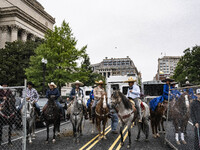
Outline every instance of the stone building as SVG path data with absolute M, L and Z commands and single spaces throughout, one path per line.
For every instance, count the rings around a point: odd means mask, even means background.
M 156 76 L 155 75 L 154 80 L 161 80 L 168 76 L 169 77 L 174 75 L 174 71 L 181 57 L 179 56 L 165 56 L 163 57 L 158 59 L 158 68 Z
M 41 38 L 43 38 L 45 33 L 48 29 L 52 30 L 56 20 L 45 11 L 43 6 L 36 0 L 0 0 L 0 48 L 4 48 L 5 46 L 5 42 L 12 42 L 16 40 L 24 40 L 22 41 L 31 40 L 35 40 L 36 37 Z
M 128 74 L 132 74 L 134 76 L 139 76 L 140 74 L 137 69 L 132 60 L 127 56 L 127 58 L 112 58 L 108 59 L 107 57 L 101 62 L 97 64 L 94 64 L 92 65 L 94 73 L 95 72 L 101 74 L 106 77 L 113 76 L 123 76 Z

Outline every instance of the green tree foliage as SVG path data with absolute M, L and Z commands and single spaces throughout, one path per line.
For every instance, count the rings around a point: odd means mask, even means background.
M 77 61 L 81 59 L 85 54 L 86 46 L 82 47 L 80 50 L 76 48 L 77 42 L 77 41 L 73 35 L 72 32 L 71 27 L 70 29 L 69 24 L 64 21 L 60 27 L 55 26 L 53 31 L 48 31 L 45 37 L 44 43 L 38 47 L 35 51 L 36 55 L 31 57 L 30 66 L 30 67 L 26 69 L 26 74 L 29 80 L 31 80 L 38 88 L 41 92 L 43 80 L 43 65 L 41 62 L 42 58 L 46 58 L 48 62 L 46 66 L 46 86 L 48 82 L 53 82 L 58 85 L 59 89 L 60 88 L 69 82 L 74 81 L 74 73 L 79 71 L 79 69 L 77 65 Z
M 191 49 L 193 50 L 187 49 L 184 52 L 184 56 L 182 56 L 175 70 L 174 76 L 173 76 L 175 80 L 181 83 L 181 84 L 185 83 L 185 77 L 187 76 L 189 81 L 194 84 L 200 84 L 200 47 L 198 46 L 196 46 Z
M 28 66 L 29 68 L 29 62 L 30 56 L 34 55 L 34 51 L 42 42 L 42 40 L 37 40 L 35 41 L 29 41 L 25 42 L 19 41 L 11 42 L 6 43 L 6 44 L 5 48 L 1 49 L 0 52 L 0 73 L 0 84 L 4 82 L 7 82 L 9 86 L 19 86 L 24 85 L 24 79 L 26 78 L 25 74 L 25 70 Z

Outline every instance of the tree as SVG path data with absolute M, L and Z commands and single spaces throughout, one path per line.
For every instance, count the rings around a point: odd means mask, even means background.
M 1 73 L 0 76 L 0 83 L 7 82 L 9 86 L 19 86 L 24 85 L 24 79 L 26 78 L 25 74 L 25 70 L 28 66 L 29 68 L 29 62 L 30 56 L 34 55 L 34 51 L 42 42 L 42 40 L 32 41 L 31 40 L 26 42 L 20 41 L 11 42 L 6 43 L 6 44 L 5 48 L 1 49 L 0 52 L 0 61 L 1 59 L 0 68 Z
M 184 52 L 184 57 L 183 55 L 178 63 L 174 73 L 174 79 L 182 84 L 185 83 L 185 77 L 187 76 L 189 81 L 194 84 L 200 84 L 200 47 L 198 46 L 196 46 L 191 49 L 193 50 L 187 49 Z
M 37 86 L 39 91 L 41 91 L 42 87 L 41 86 L 43 82 L 43 69 L 41 61 L 44 57 L 48 62 L 46 66 L 46 86 L 48 82 L 55 82 L 58 86 L 60 88 L 69 82 L 74 81 L 74 73 L 78 71 L 79 71 L 79 69 L 77 65 L 77 61 L 82 58 L 85 54 L 85 49 L 86 51 L 87 46 L 83 46 L 80 50 L 76 48 L 77 42 L 77 41 L 73 35 L 71 28 L 70 29 L 69 24 L 64 21 L 60 27 L 55 26 L 53 31 L 49 30 L 45 36 L 44 43 L 39 46 L 35 51 L 35 56 L 30 57 L 30 67 L 26 69 L 26 74 L 29 80 L 30 80 Z

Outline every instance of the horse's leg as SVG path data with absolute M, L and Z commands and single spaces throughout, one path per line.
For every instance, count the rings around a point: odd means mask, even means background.
M 92 135 L 94 133 L 95 125 L 95 119 L 96 118 L 92 117 L 92 133 L 91 131 Z
M 156 122 L 155 131 L 157 137 L 160 137 L 160 134 L 158 132 L 158 127 L 159 129 L 161 122 L 161 117 L 159 121 L 158 119 Z
M 52 142 L 55 143 L 56 142 L 55 138 L 55 134 L 57 127 L 57 121 L 54 121 L 53 134 L 53 138 Z
M 11 134 L 12 130 L 12 122 L 9 122 L 9 127 L 8 136 L 9 134 L 8 143 L 10 145 L 12 145 L 11 138 L 11 136 L 12 132 Z
M 1 121 L 0 124 L 0 146 L 2 142 L 2 120 L 0 120 Z
M 99 134 L 99 138 L 98 138 L 100 141 L 101 137 L 101 120 L 98 118 L 96 118 L 96 126 L 98 130 Z
M 132 125 L 128 126 L 128 130 L 129 142 L 127 146 L 128 149 L 131 148 L 131 126 Z
M 103 138 L 106 139 L 107 139 L 105 135 L 105 129 L 107 121 L 107 118 L 103 120 Z
M 162 127 L 162 130 L 165 135 L 164 121 L 163 119 L 161 123 Z
M 80 136 L 84 135 L 82 133 L 82 126 L 83 118 L 81 119 L 80 128 Z
M 50 123 L 46 122 L 47 134 L 46 144 L 47 142 L 48 144 L 49 138 L 49 124 Z
M 187 144 L 184 138 L 184 132 L 187 126 L 187 119 L 183 118 L 183 120 L 182 120 L 180 125 L 181 127 L 180 132 L 181 130 L 181 140 L 183 144 Z
M 123 132 L 122 134 L 124 127 L 124 126 L 123 124 L 120 128 L 121 141 L 121 146 L 125 145 L 124 144 L 123 139 Z
M 179 137 L 179 133 L 178 120 L 175 118 L 173 118 L 173 124 L 175 128 L 175 138 L 177 145 L 180 145 Z
M 146 117 L 144 120 L 144 131 L 146 138 L 145 140 L 148 141 L 149 135 L 149 126 L 148 119 Z
M 140 137 L 141 127 L 142 129 L 142 123 L 137 122 L 138 129 L 138 133 L 137 136 L 136 141 L 139 141 Z

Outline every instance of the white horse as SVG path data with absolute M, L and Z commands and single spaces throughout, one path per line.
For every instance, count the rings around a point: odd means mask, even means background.
M 27 124 L 26 122 L 27 128 L 27 132 L 28 140 L 30 144 L 32 143 L 32 139 L 36 138 L 35 137 L 35 123 L 36 115 L 35 108 L 33 106 L 33 102 L 32 102 L 29 100 L 27 100 L 26 103 L 26 118 Z M 25 110 L 25 105 L 23 105 L 21 112 L 22 116 L 24 114 Z

